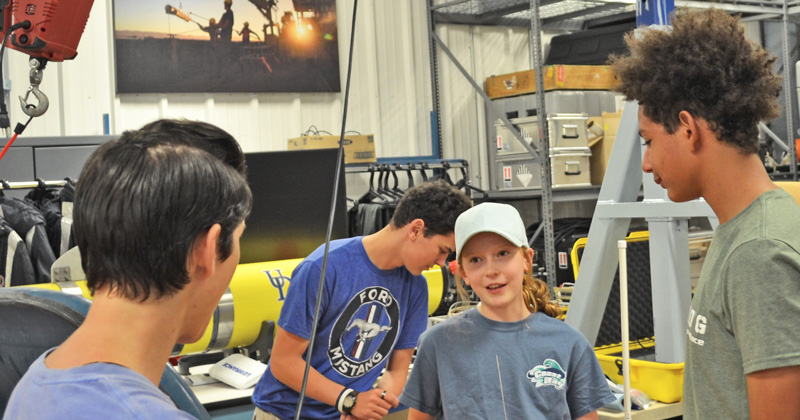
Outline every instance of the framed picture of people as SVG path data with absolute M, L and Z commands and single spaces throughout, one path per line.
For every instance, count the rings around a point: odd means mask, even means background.
M 335 0 L 113 0 L 116 83 L 117 93 L 255 92 L 340 92 L 338 40 Z

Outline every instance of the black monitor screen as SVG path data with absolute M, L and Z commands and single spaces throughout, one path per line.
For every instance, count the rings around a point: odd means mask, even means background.
M 247 153 L 248 180 L 253 196 L 253 209 L 246 223 L 247 227 L 240 240 L 241 248 L 240 263 L 262 262 L 305 257 L 325 241 L 333 192 L 338 149 L 318 149 L 270 152 Z M 346 199 L 344 169 L 342 164 L 336 201 L 332 239 L 347 237 L 345 216 L 346 210 Z

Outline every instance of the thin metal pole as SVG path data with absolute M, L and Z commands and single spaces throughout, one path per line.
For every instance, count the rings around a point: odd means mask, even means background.
M 544 227 L 545 263 L 547 285 L 552 297 L 556 283 L 556 268 L 553 225 L 551 163 L 549 155 L 549 132 L 545 104 L 545 94 L 543 76 L 543 66 L 541 52 L 539 0 L 530 0 L 531 22 L 530 44 L 532 64 L 534 71 L 536 87 L 537 113 L 540 139 L 539 144 L 539 151 L 541 166 L 541 207 L 542 223 Z
M 626 240 L 618 240 L 619 264 L 620 308 L 621 332 L 623 364 L 622 370 L 623 374 L 623 386 L 624 394 L 623 398 L 624 408 L 624 419 L 631 420 L 631 406 L 630 361 L 629 338 L 629 316 L 628 293 L 627 258 L 626 252 L 627 248 L 627 244 Z
M 440 106 L 439 88 L 438 77 L 438 61 L 436 48 L 436 44 L 434 40 L 435 28 L 433 20 L 434 0 L 427 0 L 426 4 L 427 14 L 427 24 L 429 44 L 429 55 L 431 75 L 432 104 L 431 119 L 432 128 L 431 132 L 432 138 L 432 154 L 439 158 L 443 158 L 442 144 Z

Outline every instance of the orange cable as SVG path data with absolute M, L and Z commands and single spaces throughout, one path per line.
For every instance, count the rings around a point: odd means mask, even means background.
M 2 160 L 2 159 L 12 144 L 18 136 L 19 135 L 18 133 L 14 133 L 14 134 L 9 141 L 4 147 L 2 151 L 1 153 L 0 151 L 0 160 Z

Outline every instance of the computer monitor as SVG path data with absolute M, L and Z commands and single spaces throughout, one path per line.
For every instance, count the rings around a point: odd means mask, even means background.
M 319 149 L 270 152 L 247 153 L 248 180 L 253 196 L 253 207 L 240 242 L 241 252 L 240 263 L 263 262 L 305 257 L 319 246 L 325 243 L 333 192 L 338 149 Z M 346 216 L 346 199 L 344 166 L 340 165 L 340 172 L 331 239 L 347 237 Z

